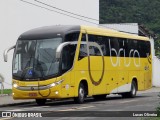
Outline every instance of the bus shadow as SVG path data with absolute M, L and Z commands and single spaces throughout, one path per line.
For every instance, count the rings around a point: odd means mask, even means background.
M 89 104 L 89 105 L 94 104 L 107 104 L 107 101 L 110 102 L 108 101 L 112 102 L 110 101 L 122 100 L 126 99 L 127 100 L 136 99 L 140 99 L 152 97 L 154 96 L 146 95 L 141 96 L 143 95 L 138 95 L 134 98 L 123 98 L 119 95 L 114 95 L 116 96 L 107 96 L 106 99 L 96 100 L 92 97 L 90 97 L 86 98 L 84 104 Z M 83 105 L 83 104 L 76 104 L 73 99 L 63 99 L 61 100 L 48 100 L 44 106 L 45 108 L 45 106 L 62 107 L 75 107 Z M 10 105 L 10 107 L 13 106 L 13 107 L 16 106 L 20 108 L 29 107 L 35 107 L 39 106 L 35 103 L 37 102 L 33 102 L 29 103 L 20 105 Z
M 144 98 L 153 97 L 148 95 L 147 97 L 147 95 L 143 96 L 137 96 L 134 98 L 124 98 L 120 95 L 116 96 L 113 97 L 107 96 L 106 99 L 98 99 L 98 100 L 91 98 L 93 99 L 89 99 L 84 102 L 88 103 L 92 102 L 90 103 L 99 102 L 110 101 L 121 100 L 125 100 L 123 99 L 127 100 L 138 99 Z
M 99 102 L 104 102 L 118 100 L 122 100 L 127 99 L 125 100 L 138 99 L 144 98 L 153 97 L 148 95 L 139 96 L 141 95 L 134 97 L 136 98 L 123 98 L 123 97 L 119 95 L 117 96 L 111 97 L 109 96 L 105 98 L 107 99 L 102 99 L 96 100 L 93 98 L 92 97 L 86 98 L 84 103 L 95 104 L 104 104 Z M 77 104 L 72 100 L 74 99 L 64 99 L 66 100 L 51 101 L 47 102 L 46 105 L 47 106 L 62 106 L 75 105 L 79 105 L 81 104 Z M 83 105 L 82 103 L 81 105 Z
M 141 96 L 143 95 L 138 95 L 134 98 L 124 98 L 120 95 L 118 95 L 110 96 L 110 95 L 105 98 L 107 99 L 97 99 L 99 100 L 92 98 L 94 97 L 90 97 L 86 98 L 84 104 L 104 104 L 108 103 L 106 102 L 108 101 L 112 102 L 110 101 L 121 100 L 129 100 L 136 99 L 140 99 L 152 97 L 154 96 L 146 95 Z M 62 107 L 60 106 L 66 107 L 64 106 L 69 107 L 71 104 L 72 106 L 83 105 L 83 104 L 76 104 L 73 99 L 64 99 L 60 100 L 48 100 L 44 106 L 57 106 Z M 37 106 L 37 105 L 34 101 L 34 103 L 26 105 L 27 106 Z M 23 107 L 25 106 L 20 106 Z M 105 101 L 106 103 L 104 103 Z

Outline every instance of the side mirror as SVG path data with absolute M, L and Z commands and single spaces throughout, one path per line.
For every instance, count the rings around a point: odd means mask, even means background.
M 56 59 L 59 59 L 61 57 L 61 53 L 64 47 L 68 45 L 78 44 L 77 43 L 77 41 L 72 41 L 74 42 L 66 42 L 62 43 L 57 47 L 56 52 Z
M 4 60 L 4 62 L 7 62 L 8 60 L 8 52 L 16 47 L 14 46 L 16 45 L 12 46 L 5 50 L 3 54 Z

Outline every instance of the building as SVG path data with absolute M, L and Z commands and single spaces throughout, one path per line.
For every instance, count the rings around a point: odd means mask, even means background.
M 10 88 L 12 87 L 11 83 L 12 79 L 12 63 L 13 49 L 8 55 L 8 62 L 6 63 L 4 62 L 3 57 L 3 53 L 5 49 L 16 44 L 16 41 L 19 36 L 19 35 L 28 30 L 39 27 L 44 26 L 57 25 L 61 24 L 65 25 L 70 24 L 74 25 L 76 24 L 80 24 L 95 25 L 91 23 L 90 22 L 95 22 L 93 23 L 99 24 L 99 0 L 66 0 L 68 1 L 62 0 L 43 0 L 44 3 L 51 5 L 60 9 L 61 9 L 78 14 L 82 16 L 88 16 L 86 17 L 97 19 L 97 21 L 95 20 L 88 19 L 83 17 L 79 17 L 69 13 L 61 11 L 39 3 L 34 1 L 35 0 L 25 0 L 28 2 L 23 2 L 19 0 L 0 0 L 0 13 L 1 17 L 0 28 L 0 43 L 1 41 L 0 48 L 0 72 L 4 77 L 5 79 L 4 84 L 5 88 Z M 75 19 L 75 17 L 78 18 L 86 20 L 84 21 L 76 19 Z M 38 7 L 34 5 L 42 6 L 43 7 Z M 33 4 L 26 3 L 29 2 Z M 44 7 L 48 9 L 41 8 Z M 69 16 L 73 16 L 74 17 L 69 17 Z M 46 10 L 49 9 L 51 10 Z

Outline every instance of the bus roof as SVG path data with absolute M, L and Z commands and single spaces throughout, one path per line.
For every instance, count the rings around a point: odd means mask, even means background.
M 127 33 L 116 31 L 118 30 L 114 30 L 103 27 L 99 27 L 87 26 L 81 26 L 81 30 L 87 30 L 88 34 L 91 33 L 95 33 L 93 34 L 108 36 L 112 37 L 127 38 L 131 39 L 144 40 L 149 40 L 149 38 L 147 37 L 140 36 Z
M 44 39 L 51 38 L 57 36 L 62 36 L 62 38 L 65 34 L 75 31 L 80 31 L 80 26 L 78 25 L 56 25 L 52 26 L 47 26 L 33 29 L 23 33 L 23 34 L 20 35 L 19 39 L 25 40 L 29 40 L 34 39 L 32 40 L 37 39 Z
M 23 34 L 20 35 L 19 39 L 23 40 L 40 39 L 45 39 L 57 36 L 57 35 L 60 36 L 64 37 L 65 34 L 78 31 L 82 30 L 86 31 L 91 34 L 103 35 L 106 36 L 115 37 L 126 38 L 142 40 L 149 40 L 149 38 L 136 35 L 126 33 L 117 31 L 115 30 L 99 27 L 87 26 L 83 25 L 79 26 L 81 25 L 55 25 L 53 26 L 47 26 L 33 29 L 23 33 Z

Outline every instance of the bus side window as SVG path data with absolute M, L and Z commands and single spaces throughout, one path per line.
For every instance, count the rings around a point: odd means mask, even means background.
M 145 58 L 146 57 L 148 56 L 146 55 L 150 55 L 150 42 L 148 41 L 138 41 L 138 49 L 137 49 L 140 53 L 141 57 Z
M 149 55 L 151 54 L 151 50 L 150 41 L 146 41 L 145 44 L 146 50 L 146 54 L 150 54 Z M 147 57 L 147 56 L 146 55 L 146 57 Z
M 78 55 L 78 60 L 80 60 L 87 56 L 87 45 L 85 44 L 81 44 L 80 46 L 79 57 Z M 82 40 L 82 42 L 86 42 L 86 34 L 82 34 L 81 42 Z
M 110 56 L 117 56 L 118 54 L 119 49 L 120 49 L 119 45 L 119 41 L 118 38 L 112 37 L 110 37 L 109 40 L 110 41 L 109 44 L 109 48 L 111 52 Z M 112 50 L 113 48 L 114 50 L 115 51 Z
M 94 35 L 89 35 L 89 42 L 95 42 L 100 46 L 104 56 L 105 55 L 107 54 L 107 51 L 105 43 L 106 43 L 105 38 L 104 36 Z M 97 56 L 101 56 L 101 54 L 98 48 L 94 47 L 94 53 L 95 51 L 94 55 Z
M 119 54 L 120 57 L 127 57 L 127 55 L 129 55 L 128 47 L 127 43 L 128 45 L 128 39 L 122 38 L 124 39 L 120 38 L 119 39 L 119 46 L 121 50 L 121 52 Z
M 79 55 L 78 60 L 80 60 L 85 57 L 87 56 L 87 45 L 85 44 L 81 44 L 80 47 Z
M 82 34 L 82 39 L 80 40 L 86 42 L 86 35 L 84 34 Z

